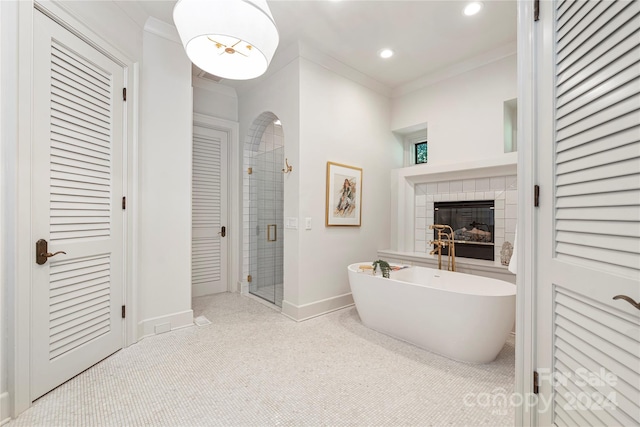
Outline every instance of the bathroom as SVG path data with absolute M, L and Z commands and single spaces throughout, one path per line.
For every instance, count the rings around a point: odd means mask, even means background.
M 534 234 L 533 209 L 533 181 L 534 168 L 522 159 L 533 159 L 534 146 L 514 141 L 515 109 L 519 107 L 518 119 L 532 127 L 532 88 L 519 70 L 534 50 L 516 35 L 516 9 L 526 17 L 533 13 L 524 2 L 485 2 L 484 14 L 496 10 L 499 23 L 480 30 L 460 13 L 461 2 L 405 2 L 405 8 L 436 7 L 436 13 L 405 13 L 398 22 L 380 24 L 416 29 L 431 28 L 438 33 L 447 30 L 437 17 L 446 12 L 460 20 L 450 41 L 462 50 L 439 67 L 426 55 L 397 51 L 397 58 L 410 57 L 433 66 L 411 76 L 412 67 L 403 67 L 404 77 L 392 74 L 374 51 L 369 63 L 378 73 L 376 79 L 345 64 L 361 50 L 354 50 L 341 61 L 324 51 L 341 43 L 316 44 L 301 40 L 281 45 L 265 76 L 238 85 L 192 67 L 173 24 L 169 2 L 0 2 L 2 94 L 2 147 L 2 314 L 0 318 L 0 422 L 29 408 L 37 396 L 29 392 L 33 379 L 29 365 L 38 336 L 30 331 L 45 311 L 31 309 L 35 280 L 50 280 L 41 272 L 63 259 L 63 245 L 35 255 L 60 256 L 44 266 L 33 263 L 33 243 L 42 238 L 27 212 L 34 212 L 30 184 L 39 185 L 40 170 L 29 162 L 34 156 L 32 132 L 42 131 L 32 113 L 39 92 L 31 85 L 31 77 L 44 75 L 31 41 L 45 27 L 34 25 L 36 17 L 83 41 L 85 49 L 99 47 L 122 71 L 115 93 L 123 111 L 122 191 L 109 193 L 123 226 L 117 255 L 122 261 L 122 281 L 109 305 L 119 337 L 112 352 L 134 351 L 155 341 L 198 333 L 193 320 L 203 312 L 196 297 L 207 293 L 193 283 L 194 189 L 195 125 L 213 131 L 230 148 L 220 161 L 227 166 L 226 222 L 211 234 L 224 240 L 220 302 L 231 296 L 242 302 L 263 302 L 276 323 L 312 330 L 312 336 L 323 336 L 314 324 L 355 310 L 346 270 L 348 264 L 381 258 L 405 264 L 434 266 L 439 260 L 430 253 L 436 202 L 490 200 L 495 204 L 493 261 L 457 260 L 458 271 L 514 282 L 514 276 L 500 260 L 502 245 L 515 242 L 516 221 L 529 239 L 546 237 L 546 229 Z M 327 226 L 327 164 L 331 162 L 362 169 L 361 216 L 358 227 Z M 275 16 L 294 24 L 300 10 L 320 19 L 338 10 L 348 31 L 363 20 L 349 8 L 365 2 L 272 2 Z M 535 352 L 533 273 L 519 276 L 519 323 L 520 354 Z M 212 306 L 223 322 L 252 314 L 251 308 L 220 304 Z M 525 357 L 517 370 L 519 391 L 533 389 L 533 362 Z M 632 250 L 618 271 L 631 276 L 637 256 Z M 427 142 L 427 164 L 416 164 L 415 145 Z M 466 50 L 469 40 L 493 39 L 479 51 Z M 533 18 L 519 23 L 519 35 L 532 33 Z M 369 344 L 385 339 L 357 329 Z M 638 3 L 617 2 L 612 9 L 627 7 L 631 14 Z M 540 195 L 549 212 L 552 190 Z M 547 306 L 538 319 L 546 323 L 553 311 Z M 383 10 L 396 2 L 366 2 Z M 636 212 L 633 207 L 619 214 L 623 219 Z M 530 103 L 517 106 L 523 92 Z M 233 360 L 247 360 L 239 353 Z M 526 254 L 532 260 L 533 245 Z M 529 169 L 515 170 L 524 163 Z
M 161 18 L 140 14 L 130 2 L 70 2 L 40 7 L 55 16 L 65 16 L 79 31 L 107 41 L 126 68 L 127 96 L 128 143 L 126 147 L 128 179 L 123 184 L 127 198 L 126 216 L 131 231 L 125 238 L 129 258 L 122 302 L 127 301 L 125 325 L 125 348 L 148 337 L 193 325 L 192 295 L 200 294 L 192 285 L 192 204 L 191 195 L 193 164 L 191 148 L 194 119 L 204 126 L 223 132 L 228 139 L 228 202 L 226 230 L 226 290 L 252 295 L 251 269 L 251 241 L 244 238 L 257 230 L 245 208 L 251 196 L 246 147 L 256 142 L 257 121 L 269 118 L 265 127 L 281 128 L 285 164 L 269 172 L 280 174 L 282 189 L 282 216 L 268 222 L 282 248 L 282 256 L 274 255 L 274 275 L 273 285 L 283 285 L 281 293 L 274 292 L 273 304 L 286 316 L 298 322 L 353 305 L 345 268 L 349 263 L 377 258 L 380 250 L 409 250 L 395 244 L 397 211 L 391 210 L 396 193 L 391 172 L 406 166 L 407 133 L 426 132 L 429 142 L 429 166 L 451 163 L 444 146 L 462 155 L 456 162 L 504 157 L 503 103 L 516 97 L 515 5 L 505 4 L 510 20 L 504 31 L 509 34 L 496 48 L 460 66 L 436 70 L 429 76 L 408 76 L 409 83 L 394 88 L 355 70 L 303 41 L 281 46 L 266 76 L 237 88 L 191 67 L 171 20 L 171 7 Z M 361 225 L 357 227 L 325 227 L 327 161 L 361 168 L 363 172 Z M 32 28 L 12 16 L 35 14 L 30 3 L 2 3 L 3 32 L 31 32 Z M 295 2 L 290 7 L 346 7 L 338 2 Z M 27 392 L 16 392 L 15 407 L 24 410 L 30 403 Z M 21 92 L 3 92 L 6 102 L 30 99 Z M 29 50 L 16 42 L 15 51 L 3 49 L 5 56 L 20 51 L 29 59 Z M 17 132 L 15 156 L 25 137 Z M 292 169 L 289 173 L 277 172 L 288 164 Z M 15 253 L 31 254 L 31 247 Z M 23 167 L 20 172 L 29 175 L 31 170 Z M 274 7 L 283 7 L 284 2 L 274 2 Z M 25 378 L 16 384 L 29 384 Z

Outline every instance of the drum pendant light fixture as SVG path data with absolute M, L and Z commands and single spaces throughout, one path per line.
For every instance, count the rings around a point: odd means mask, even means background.
M 173 11 L 174 22 L 188 57 L 196 66 L 209 73 L 225 79 L 244 80 L 255 78 L 263 74 L 267 69 L 278 45 L 279 35 L 266 0 L 178 0 Z

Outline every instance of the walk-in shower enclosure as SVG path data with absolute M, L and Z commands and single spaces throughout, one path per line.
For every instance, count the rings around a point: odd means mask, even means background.
M 254 144 L 251 150 L 245 152 L 245 162 L 248 166 L 245 178 L 248 183 L 249 197 L 248 203 L 249 209 L 248 223 L 245 215 L 245 226 L 249 229 L 244 238 L 248 238 L 249 272 L 249 292 L 278 306 L 282 306 L 283 295 L 284 211 L 284 152 L 282 126 L 271 123 L 265 129 L 259 145 Z

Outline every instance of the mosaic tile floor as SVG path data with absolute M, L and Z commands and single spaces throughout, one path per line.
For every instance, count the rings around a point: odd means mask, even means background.
M 279 285 L 257 286 L 250 286 L 249 290 L 251 294 L 259 297 L 279 307 L 282 307 L 283 296 L 283 284 L 277 284 Z
M 12 427 L 25 426 L 355 426 L 513 426 L 514 408 L 486 405 L 486 397 L 513 392 L 514 372 L 514 345 L 512 336 L 496 360 L 488 365 L 473 365 L 455 362 L 370 330 L 361 324 L 355 308 L 351 307 L 297 324 L 260 303 L 236 294 L 221 294 L 194 299 L 194 313 L 211 319 L 212 325 L 188 328 L 148 338 L 119 352 L 41 398 L 27 411 L 7 425 Z

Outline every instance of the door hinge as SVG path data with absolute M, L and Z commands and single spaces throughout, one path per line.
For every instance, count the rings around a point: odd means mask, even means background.
M 122 198 L 122 209 L 125 210 L 126 210 L 126 198 L 124 195 Z
M 123 101 L 127 101 L 127 89 L 125 88 L 123 88 L 123 93 L 122 91 L 123 97 Z
M 126 306 L 124 305 L 122 305 L 121 310 L 121 317 L 124 318 L 126 317 Z
M 539 376 L 536 370 L 533 373 L 533 392 L 534 394 L 538 394 L 539 392 Z
M 252 282 L 252 277 L 253 276 L 249 275 L 247 277 L 247 282 L 250 283 Z
M 534 11 L 533 9 L 534 17 L 534 22 L 539 21 L 540 7 L 540 1 L 538 0 L 534 0 Z
M 535 207 L 539 207 L 540 188 L 539 185 L 534 185 L 534 205 Z

